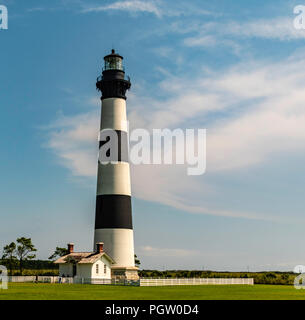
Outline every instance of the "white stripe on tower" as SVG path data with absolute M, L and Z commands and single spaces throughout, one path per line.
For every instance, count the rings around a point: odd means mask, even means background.
M 113 194 L 122 195 L 126 195 L 131 196 L 130 179 L 130 172 L 129 163 L 125 162 L 119 162 L 116 164 L 112 164 L 110 163 L 105 165 L 99 164 L 98 167 L 98 176 L 97 191 L 97 195 L 104 195 L 108 194 L 109 195 Z
M 102 93 L 101 130 L 110 129 L 116 131 L 118 135 L 119 151 L 117 162 L 105 164 L 98 163 L 97 195 L 96 202 L 96 214 L 94 244 L 98 242 L 104 242 L 105 251 L 115 260 L 115 267 L 134 267 L 134 246 L 131 203 L 130 170 L 128 159 L 128 137 L 127 132 L 126 101 L 125 92 L 130 86 L 129 80 L 125 80 L 121 61 L 122 57 L 114 53 L 105 57 L 105 66 L 102 77 L 97 83 L 97 87 Z M 102 140 L 99 145 L 103 144 Z
M 108 98 L 102 100 L 101 123 L 101 127 L 100 125 L 101 130 L 106 129 L 110 129 L 122 131 L 127 132 L 127 125 L 126 104 L 126 100 L 121 98 Z

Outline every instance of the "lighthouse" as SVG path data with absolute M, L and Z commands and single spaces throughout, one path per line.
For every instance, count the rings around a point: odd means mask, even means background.
M 131 199 L 130 170 L 128 152 L 129 147 L 126 108 L 126 91 L 131 88 L 130 78 L 126 79 L 123 64 L 123 58 L 113 50 L 110 54 L 104 57 L 104 66 L 102 74 L 97 80 L 96 87 L 102 94 L 101 99 L 102 103 L 101 114 L 99 148 L 107 147 L 111 139 L 113 139 L 111 146 L 105 155 L 106 159 L 99 158 L 98 165 L 95 225 L 94 244 L 103 242 L 105 251 L 114 261 L 111 271 L 113 278 L 132 280 L 138 280 L 138 269 L 135 265 L 134 258 L 134 242 Z

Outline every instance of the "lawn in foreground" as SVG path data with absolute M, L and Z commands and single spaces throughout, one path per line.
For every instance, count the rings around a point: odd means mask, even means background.
M 96 285 L 41 284 L 27 283 L 9 283 L 9 290 L 0 290 L 0 300 L 15 300 L 19 299 L 28 300 L 62 300 L 89 299 L 94 300 L 98 299 L 103 300 L 193 300 L 234 300 L 251 299 L 249 300 L 261 299 L 265 300 L 272 299 L 276 300 L 281 299 L 305 299 L 305 290 L 297 290 L 292 286 L 270 285 L 256 285 L 252 286 L 232 285 L 226 285 L 178 286 L 154 287 L 130 287 L 118 286 Z

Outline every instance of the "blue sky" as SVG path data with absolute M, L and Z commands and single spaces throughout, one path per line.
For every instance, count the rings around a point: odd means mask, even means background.
M 32 237 L 40 258 L 47 258 L 55 247 L 73 241 L 78 250 L 92 250 L 96 181 L 97 137 L 100 107 L 94 81 L 101 71 L 103 57 L 113 47 L 124 56 L 126 71 L 133 83 L 127 102 L 131 128 L 207 128 L 207 171 L 203 176 L 189 177 L 182 166 L 132 166 L 133 209 L 136 251 L 144 268 L 175 268 L 227 270 L 292 270 L 294 266 L 303 263 L 305 193 L 304 189 L 305 93 L 305 31 L 293 28 L 293 7 L 302 1 L 188 1 L 94 1 L 71 0 L 35 1 L 0 0 L 9 9 L 9 29 L 0 31 L 0 86 L 1 90 L 0 243 L 1 247 L 20 236 Z

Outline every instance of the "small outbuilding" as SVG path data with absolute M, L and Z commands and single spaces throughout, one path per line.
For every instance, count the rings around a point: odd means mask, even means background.
M 68 254 L 59 258 L 54 262 L 59 265 L 59 277 L 73 277 L 81 279 L 111 279 L 111 266 L 115 263 L 113 259 L 103 250 L 103 243 L 96 243 L 96 252 L 74 252 L 74 244 L 70 243 L 68 246 Z

